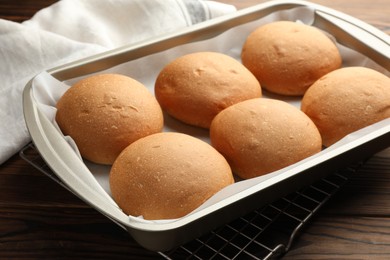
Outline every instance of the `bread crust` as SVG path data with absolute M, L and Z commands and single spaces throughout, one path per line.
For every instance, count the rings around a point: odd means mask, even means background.
M 336 46 L 328 36 L 316 28 L 308 25 L 287 21 L 279 21 L 267 24 L 260 27 L 253 31 L 247 38 L 243 47 L 241 56 L 243 64 L 255 75 L 264 89 L 277 94 L 297 96 L 303 95 L 309 86 L 322 76 L 331 71 L 339 68 L 342 62 L 340 54 Z
M 324 146 L 330 146 L 348 134 L 369 125 L 373 124 L 386 118 L 390 117 L 390 78 L 383 74 L 371 69 L 362 67 L 346 67 L 332 72 L 324 76 L 312 85 L 308 90 L 302 99 L 301 108 L 313 121 L 317 126 L 322 136 Z
M 83 79 L 76 83 L 70 88 L 66 92 L 60 99 L 57 104 L 56 120 L 64 135 L 69 135 L 74 139 L 82 156 L 86 159 L 99 164 L 112 164 L 121 151 L 131 143 L 140 138 L 161 131 L 163 127 L 163 118 L 162 111 L 157 101 L 144 85 L 137 81 L 129 77 L 117 74 L 100 74 Z
M 113 197 L 123 211 L 128 215 L 141 216 L 146 219 L 170 219 L 182 217 L 195 209 L 218 191 L 234 182 L 233 176 L 230 167 L 224 157 L 207 143 L 188 135 L 170 132 L 165 132 L 148 136 L 133 143 L 123 151 L 113 165 L 110 174 L 110 186 Z
M 156 79 L 155 88 L 156 97 L 162 107 L 169 114 L 177 119 L 186 123 L 208 129 L 212 120 L 220 111 L 231 105 L 244 100 L 261 96 L 261 86 L 255 77 L 241 63 L 230 57 L 224 54 L 213 52 L 198 52 L 182 56 L 174 60 L 163 68 Z
M 241 102 L 226 109 L 216 116 L 211 125 L 210 130 L 211 143 L 219 152 L 225 156 L 230 164 L 234 173 L 244 179 L 256 177 L 278 170 L 301 160 L 320 151 L 322 147 L 320 134 L 312 121 L 302 112 L 297 108 L 285 102 L 277 100 L 263 98 L 259 98 Z

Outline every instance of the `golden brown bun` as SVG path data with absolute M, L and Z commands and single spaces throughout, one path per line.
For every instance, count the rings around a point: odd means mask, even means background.
M 390 78 L 374 70 L 362 67 L 347 67 L 332 72 L 326 75 L 313 84 L 308 90 L 302 99 L 301 108 L 313 121 L 317 126 L 322 136 L 324 146 L 330 146 L 348 134 L 386 118 L 390 117 Z
M 144 85 L 135 80 L 125 76 L 116 74 L 102 74 L 100 75 L 92 76 L 79 81 L 66 91 L 57 104 L 57 109 L 56 120 L 64 135 L 68 135 L 72 137 L 76 143 L 83 157 L 93 162 L 103 164 L 112 164 L 121 151 L 131 143 L 140 138 L 161 131 L 163 126 L 163 120 L 162 111 L 157 101 Z
M 230 164 L 234 173 L 244 179 L 251 178 L 275 171 L 299 161 L 320 151 L 322 146 L 320 134 L 312 121 L 301 111 L 297 108 L 285 102 L 271 99 L 260 98 L 244 101 L 234 105 L 224 110 L 216 116 L 211 125 L 210 130 L 210 136 L 212 145 L 221 153 L 225 156 Z
M 257 78 L 260 82 L 263 88 L 275 93 L 285 95 L 302 95 L 312 83 L 327 73 L 340 67 L 341 65 L 341 57 L 337 48 L 333 42 L 323 33 L 314 27 L 289 21 L 280 21 L 267 24 L 258 28 L 249 35 L 243 47 L 242 54 L 242 62 Z
M 256 78 L 240 63 L 234 59 L 224 54 L 212 52 L 199 52 L 186 55 L 178 58 L 165 66 L 158 76 L 155 85 L 155 91 L 156 97 L 163 109 L 167 111 L 170 115 L 186 123 L 205 128 L 209 128 L 211 122 L 215 115 L 225 108 L 231 105 L 244 100 L 261 96 L 261 88 Z
M 110 175 L 110 186 L 113 197 L 119 206 L 127 215 L 142 216 L 146 219 L 169 219 L 182 217 L 195 209 L 217 192 L 226 186 L 234 182 L 231 170 L 224 157 L 208 144 L 189 135 L 171 132 L 155 134 L 141 139 L 133 143 L 123 151 L 113 165 Z

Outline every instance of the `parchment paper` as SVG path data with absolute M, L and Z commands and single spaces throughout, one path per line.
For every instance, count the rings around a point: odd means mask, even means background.
M 312 24 L 314 17 L 314 11 L 306 7 L 301 7 L 274 13 L 257 21 L 248 23 L 231 29 L 218 36 L 211 39 L 187 44 L 176 47 L 163 52 L 154 54 L 113 67 L 105 71 L 98 73 L 120 73 L 131 77 L 141 82 L 154 94 L 154 83 L 157 76 L 161 69 L 168 63 L 174 59 L 185 54 L 200 51 L 212 51 L 224 53 L 231 56 L 240 61 L 240 55 L 242 46 L 248 34 L 260 25 L 278 20 L 287 20 L 299 22 L 307 24 Z M 244 191 L 250 187 L 261 184 L 266 180 L 273 178 L 278 178 L 282 174 L 288 172 L 292 169 L 295 170 L 314 158 L 319 156 L 323 156 L 353 139 L 365 134 L 373 129 L 365 129 L 350 135 L 339 142 L 317 154 L 293 165 L 272 173 L 252 179 L 238 182 L 224 189 L 211 198 L 197 210 L 204 208 L 219 202 L 232 195 Z M 70 86 L 81 78 L 72 79 L 65 82 L 60 82 L 47 73 L 43 72 L 34 79 L 33 86 L 34 96 L 39 106 L 45 113 L 50 120 L 56 125 L 55 118 L 56 109 L 55 105 L 57 101 Z M 339 49 L 343 59 L 343 66 L 363 66 L 375 69 L 388 75 L 389 72 L 368 58 L 356 52 L 337 43 Z M 203 129 L 190 126 L 182 123 L 165 114 L 164 116 L 165 124 L 164 131 L 172 131 L 186 133 L 199 138 L 209 143 L 208 131 Z M 110 190 L 108 182 L 110 166 L 104 166 L 85 161 L 86 164 L 97 181 L 97 182 L 90 181 L 90 178 L 85 178 L 89 185 L 93 186 L 100 185 L 109 196 Z M 300 98 L 294 97 L 286 97 L 264 93 L 264 97 L 280 99 L 288 102 L 299 108 L 300 104 Z M 175 220 L 164 220 L 148 221 L 144 220 L 140 217 L 129 216 L 131 221 L 144 221 L 157 223 Z M 64 137 L 73 148 L 79 154 L 76 146 L 70 137 Z M 387 156 L 388 152 L 384 152 L 381 154 Z

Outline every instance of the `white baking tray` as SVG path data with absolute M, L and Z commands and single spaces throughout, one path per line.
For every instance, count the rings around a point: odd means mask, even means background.
M 390 146 L 390 118 L 353 133 L 334 145 L 313 156 L 279 171 L 257 178 L 236 183 L 216 195 L 195 211 L 180 219 L 164 221 L 144 221 L 138 218 L 125 215 L 112 199 L 109 192 L 99 179 L 99 173 L 93 171 L 100 166 L 91 165 L 81 160 L 78 154 L 56 127 L 47 109 L 35 92 L 42 81 L 54 85 L 64 82 L 71 83 L 87 75 L 106 71 L 122 73 L 132 67 L 130 75 L 137 79 L 138 74 L 142 74 L 140 81 L 144 80 L 151 87 L 155 75 L 164 62 L 159 65 L 147 63 L 168 54 L 170 59 L 175 55 L 201 50 L 209 51 L 218 37 L 232 37 L 228 44 L 240 44 L 244 40 L 234 41 L 237 36 L 237 31 L 249 33 L 259 22 L 263 24 L 266 19 L 300 20 L 305 23 L 309 23 L 333 35 L 340 47 L 354 52 L 345 54 L 354 56 L 345 58 L 344 66 L 352 66 L 358 60 L 366 65 L 389 75 L 390 65 L 390 37 L 384 33 L 365 23 L 352 17 L 320 5 L 302 1 L 270 1 L 232 14 L 202 23 L 180 31 L 133 45 L 127 46 L 48 70 L 35 77 L 26 85 L 23 95 L 25 120 L 32 139 L 40 154 L 64 186 L 87 203 L 128 231 L 139 244 L 150 250 L 165 251 L 195 238 L 232 220 L 323 177 L 332 171 L 368 157 L 377 152 Z M 238 57 L 240 46 L 225 49 L 216 44 L 218 51 L 225 52 L 230 55 Z M 203 139 L 208 134 L 203 130 L 183 127 L 183 130 Z M 175 131 L 180 124 L 171 119 L 167 119 L 166 131 Z M 299 104 L 299 100 L 289 99 L 289 102 Z M 149 66 L 155 69 L 149 74 Z M 355 59 L 355 54 L 361 58 Z

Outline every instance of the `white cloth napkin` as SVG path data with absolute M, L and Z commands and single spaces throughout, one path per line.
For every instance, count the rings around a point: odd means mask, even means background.
M 143 40 L 161 34 L 166 33 L 232 12 L 236 10 L 234 6 L 206 0 L 61 0 L 53 5 L 40 11 L 31 19 L 22 24 L 0 19 L 0 127 L 0 165 L 28 143 L 30 139 L 24 120 L 22 106 L 22 91 L 27 82 L 37 74 L 42 71 L 67 62 L 100 52 Z

